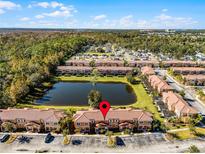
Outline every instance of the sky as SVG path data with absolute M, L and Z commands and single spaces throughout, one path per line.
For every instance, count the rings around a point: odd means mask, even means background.
M 205 29 L 205 0 L 58 0 L 44 0 L 40 1 L 18 0 L 13 0 L 9 1 L 0 0 L 0 28 L 82 28 L 105 29 Z

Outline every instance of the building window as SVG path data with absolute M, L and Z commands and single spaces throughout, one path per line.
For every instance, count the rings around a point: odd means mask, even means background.
M 77 126 L 80 126 L 80 123 L 77 123 Z

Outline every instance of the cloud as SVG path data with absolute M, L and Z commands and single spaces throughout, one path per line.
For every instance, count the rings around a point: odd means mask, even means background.
M 21 5 L 14 3 L 10 1 L 2 1 L 0 0 L 0 15 L 6 13 L 6 10 L 12 10 L 10 9 L 20 8 L 21 6 Z
M 73 15 L 73 13 L 75 13 L 78 11 L 73 7 L 75 6 L 69 5 L 67 6 L 62 3 L 59 3 L 55 1 L 53 1 L 49 3 L 47 2 L 41 2 L 33 4 L 32 6 L 39 6 L 45 8 L 50 8 L 55 9 L 51 12 L 45 12 L 41 14 L 35 16 L 35 18 L 40 19 L 47 17 L 69 17 Z
M 161 12 L 167 12 L 169 10 L 165 8 L 161 10 L 163 11 Z
M 8 10 L 20 7 L 20 5 L 18 4 L 16 4 L 10 1 L 0 1 L 0 9 L 10 9 Z
M 58 10 L 53 12 L 47 13 L 43 13 L 42 17 L 43 16 L 54 17 L 65 17 L 72 16 L 72 15 L 71 11 L 66 10 L 64 11 L 60 11 Z
M 128 15 L 128 16 L 123 17 L 119 20 L 119 24 L 123 26 L 124 27 L 129 27 L 132 23 L 133 25 L 133 16 L 132 15 Z
M 38 6 L 45 8 L 47 8 L 51 5 L 47 2 L 40 2 L 35 5 Z
M 50 6 L 53 8 L 59 7 L 63 7 L 64 5 L 61 3 L 59 3 L 54 1 L 50 3 Z
M 37 2 L 39 3 L 34 2 L 33 4 L 30 4 L 30 6 L 36 6 L 44 8 L 52 8 L 63 7 L 64 5 L 65 4 L 54 1 L 49 2 L 43 1 L 45 2 Z
M 5 13 L 5 11 L 1 9 L 0 10 L 0 15 Z
M 107 16 L 105 14 L 101 14 L 101 15 L 96 16 L 93 18 L 95 21 L 105 19 Z
M 27 17 L 22 17 L 24 18 L 20 18 L 20 21 L 29 21 L 31 19 Z
M 167 14 L 163 12 L 163 13 L 160 14 L 152 17 L 153 18 L 147 19 L 135 19 L 133 15 L 129 15 L 122 17 L 118 19 L 114 19 L 110 20 L 109 19 L 103 20 L 103 22 L 98 21 L 100 20 L 93 20 L 84 24 L 83 26 L 86 28 L 116 28 L 139 29 L 173 29 L 177 28 L 179 29 L 183 28 L 186 29 L 190 28 L 194 28 L 198 22 L 192 18 L 190 17 L 186 17 L 172 16 Z
M 35 18 L 40 19 L 42 19 L 46 16 L 40 15 L 36 15 Z
M 28 8 L 32 8 L 32 5 L 30 4 L 26 7 Z

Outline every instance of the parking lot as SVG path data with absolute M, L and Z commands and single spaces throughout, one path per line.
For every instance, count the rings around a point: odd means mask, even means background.
M 1 143 L 0 144 L 0 152 L 38 152 L 36 151 L 45 152 L 102 152 L 107 151 L 108 153 L 111 149 L 109 148 L 107 146 L 107 136 L 101 136 L 77 135 L 71 136 L 70 140 L 71 140 L 70 144 L 66 145 L 63 145 L 63 136 L 59 135 L 55 135 L 55 139 L 50 143 L 48 144 L 44 143 L 45 137 L 45 135 L 40 135 L 24 134 L 27 136 L 32 137 L 30 143 L 25 143 L 23 144 L 19 143 L 17 139 L 12 143 L 11 144 Z M 122 136 L 120 137 L 124 143 L 124 146 L 117 146 L 111 150 L 123 151 L 127 151 L 129 149 L 134 149 L 151 145 L 159 144 L 161 142 L 166 142 L 165 138 L 164 138 L 163 134 L 159 133 L 155 133 L 151 134 L 139 134 L 131 136 Z M 72 145 L 72 140 L 80 140 L 82 144 L 76 145 Z M 1 134 L 0 137 L 2 136 Z

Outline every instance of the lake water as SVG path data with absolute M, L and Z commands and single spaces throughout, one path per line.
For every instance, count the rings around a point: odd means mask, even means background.
M 132 88 L 128 84 L 122 83 L 96 83 L 95 86 L 90 82 L 59 82 L 55 84 L 54 84 L 52 89 L 51 89 L 40 99 L 36 101 L 36 103 L 46 105 L 70 106 L 68 105 L 76 106 L 83 106 L 88 105 L 88 101 L 87 97 L 90 90 L 95 89 L 101 92 L 103 99 L 109 101 L 111 105 L 128 105 L 134 103 L 136 100 L 136 96 Z

